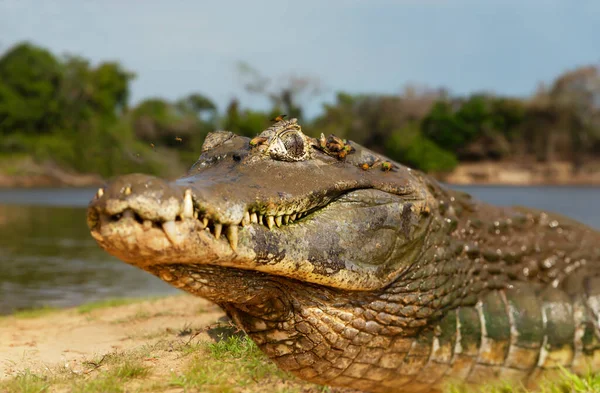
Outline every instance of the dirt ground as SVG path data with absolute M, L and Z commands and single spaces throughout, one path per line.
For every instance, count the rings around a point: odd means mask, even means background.
M 17 392 L 43 391 L 48 392 L 102 392 L 106 391 L 125 392 L 133 391 L 204 392 L 252 392 L 257 391 L 306 392 L 331 391 L 304 383 L 278 370 L 248 341 L 235 342 L 234 352 L 244 346 L 252 345 L 251 351 L 247 351 L 238 359 L 227 358 L 228 347 L 219 354 L 218 349 L 206 350 L 208 344 L 217 342 L 216 331 L 235 331 L 219 307 L 203 299 L 186 295 L 170 297 L 141 301 L 120 305 L 95 305 L 63 310 L 43 311 L 0 317 L 0 391 Z M 116 358 L 130 366 L 119 366 L 121 371 L 110 374 L 110 370 L 115 368 Z M 128 367 L 134 371 L 126 371 L 143 377 L 123 377 L 123 371 Z M 95 386 L 94 378 L 107 385 Z M 130 359 L 135 360 L 139 366 L 131 367 Z M 108 385 L 110 375 L 118 375 L 112 382 Z M 37 383 L 38 389 L 29 388 Z M 112 358 L 112 363 L 106 360 Z
M 82 368 L 81 364 L 91 358 L 115 351 L 126 351 L 155 341 L 161 337 L 160 332 L 176 331 L 185 327 L 203 328 L 215 322 L 225 315 L 218 307 L 203 299 L 189 296 L 177 296 L 151 301 L 131 304 L 115 307 L 101 308 L 84 313 L 74 309 L 53 312 L 39 317 L 3 317 L 0 321 L 0 379 L 8 378 L 26 369 L 36 372 L 43 372 L 55 364 L 76 371 Z M 158 337 L 149 339 L 154 333 Z

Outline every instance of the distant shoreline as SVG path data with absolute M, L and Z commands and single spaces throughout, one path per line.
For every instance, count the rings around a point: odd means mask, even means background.
M 457 168 L 448 174 L 432 174 L 437 180 L 453 185 L 478 185 L 521 186 L 561 185 L 568 186 L 600 186 L 600 162 L 586 165 L 575 173 L 570 162 L 534 163 L 527 164 L 511 162 L 500 162 L 484 161 L 482 162 L 472 162 L 459 164 Z M 107 181 L 97 174 L 86 174 L 72 173 L 53 166 L 42 166 L 37 168 L 36 173 L 14 174 L 0 173 L 0 188 L 41 188 L 64 187 L 90 187 L 101 186 Z

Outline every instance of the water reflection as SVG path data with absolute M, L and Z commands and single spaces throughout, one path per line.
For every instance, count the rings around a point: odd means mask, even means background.
M 101 250 L 90 236 L 86 225 L 84 208 L 69 208 L 34 206 L 0 205 L 0 314 L 7 313 L 18 309 L 42 306 L 46 305 L 60 307 L 75 305 L 84 302 L 110 297 L 172 293 L 177 291 L 161 281 L 146 273 L 119 261 Z

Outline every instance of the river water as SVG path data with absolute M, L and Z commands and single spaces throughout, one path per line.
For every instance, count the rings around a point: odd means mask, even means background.
M 112 297 L 139 297 L 174 293 L 178 291 L 145 272 L 121 262 L 102 251 L 88 233 L 85 217 L 85 207 L 94 194 L 95 189 L 0 189 L 0 315 L 17 310 L 45 306 L 64 307 Z M 529 206 L 560 213 L 600 229 L 600 188 L 586 187 L 517 187 L 495 186 L 455 186 L 454 188 L 471 193 L 474 197 L 499 205 L 516 205 Z

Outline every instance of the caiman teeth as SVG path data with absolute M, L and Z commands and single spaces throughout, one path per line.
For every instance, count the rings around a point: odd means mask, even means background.
M 103 188 L 99 188 L 96 195 L 98 199 L 102 197 L 104 194 L 104 190 Z
M 251 219 L 250 215 L 248 211 L 246 211 L 244 215 L 244 217 L 241 222 L 241 226 L 245 226 L 251 223 Z
M 245 227 L 252 224 L 259 224 L 264 226 L 271 230 L 276 226 L 279 228 L 285 225 L 292 224 L 296 220 L 306 216 L 310 212 L 291 212 L 287 214 L 281 211 L 271 214 L 258 212 L 251 209 L 244 212 L 243 217 L 236 224 L 222 223 L 213 218 L 202 208 L 194 205 L 193 193 L 191 189 L 185 189 L 180 214 L 177 220 L 168 221 L 161 224 L 141 217 L 132 210 L 128 209 L 124 210 L 116 219 L 125 218 L 131 218 L 140 223 L 146 232 L 156 225 L 161 225 L 164 232 L 171 244 L 178 246 L 182 245 L 186 239 L 184 228 L 190 228 L 187 226 L 182 226 L 179 217 L 183 222 L 193 218 L 197 224 L 196 228 L 207 231 L 218 240 L 224 234 L 228 241 L 233 251 L 237 251 L 240 227 Z M 107 224 L 115 219 L 101 216 L 101 222 L 104 217 Z M 104 190 L 100 188 L 97 193 L 98 198 L 104 194 Z M 123 192 L 127 193 L 128 189 Z
M 216 223 L 214 225 L 214 235 L 216 239 L 219 239 L 221 235 L 222 229 L 222 224 Z
M 183 207 L 181 217 L 185 219 L 186 218 L 191 218 L 194 216 L 194 212 L 191 189 L 190 191 L 189 189 L 185 191 L 185 194 L 183 203 Z
M 229 241 L 231 248 L 235 251 L 237 250 L 238 238 L 238 226 L 236 225 L 230 225 L 227 227 L 227 231 L 226 235 Z
M 162 224 L 162 228 L 167 237 L 173 245 L 177 246 L 183 243 L 185 239 L 185 235 L 180 232 L 177 224 L 173 221 L 167 221 Z
M 270 230 L 271 230 L 274 224 L 274 220 L 273 216 L 267 216 L 267 225 Z

